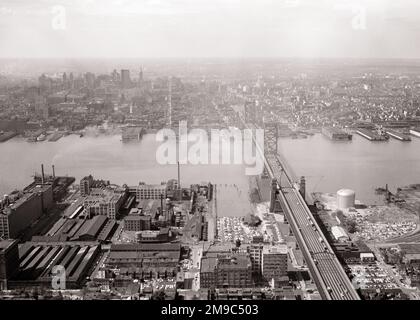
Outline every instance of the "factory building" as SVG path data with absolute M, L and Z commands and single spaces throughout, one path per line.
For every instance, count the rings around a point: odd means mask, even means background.
M 92 217 L 92 219 L 72 219 L 62 218 L 56 222 L 52 228 L 47 232 L 45 236 L 36 236 L 31 239 L 35 241 L 109 241 L 117 227 L 117 222 L 102 215 Z
M 136 201 L 139 202 L 142 200 L 147 199 L 152 199 L 157 200 L 162 198 L 160 197 L 166 198 L 166 185 L 167 184 L 163 183 L 159 185 L 150 185 L 142 183 L 141 183 L 137 186 L 136 193 Z
M 5 196 L 3 200 L 0 203 L 0 235 L 2 239 L 16 238 L 45 212 L 53 206 L 53 190 L 52 185 L 46 184 L 35 185 L 28 189 L 24 189 L 24 191 L 17 191 Z
M 85 209 L 85 213 L 88 217 L 98 215 L 104 215 L 111 219 L 117 219 L 119 215 L 119 211 L 122 205 L 125 203 L 127 196 L 126 188 L 116 188 L 107 187 L 103 188 L 91 188 L 89 195 L 85 197 L 83 204 Z
M 52 278 L 52 271 L 55 266 L 60 265 L 64 267 L 66 271 L 66 280 L 65 285 L 67 289 L 74 289 L 81 288 L 88 274 L 100 251 L 100 245 L 95 242 L 61 242 L 57 243 L 49 242 L 25 242 L 19 249 L 19 270 L 8 283 L 11 288 L 25 288 L 33 286 L 38 287 L 42 286 L 51 288 Z

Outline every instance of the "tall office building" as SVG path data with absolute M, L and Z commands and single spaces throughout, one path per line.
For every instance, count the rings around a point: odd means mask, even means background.
M 268 282 L 273 280 L 277 283 L 283 281 L 285 277 L 287 278 L 288 257 L 287 254 L 287 245 L 279 245 L 274 247 L 264 247 L 262 254 L 262 275 Z
M 125 69 L 122 69 L 121 72 L 121 87 L 125 89 L 130 87 L 131 85 L 130 73 L 129 70 Z
M 90 176 L 86 176 L 80 180 L 80 192 L 82 196 L 86 196 L 90 194 L 91 187 L 92 187 L 94 180 L 92 175 L 88 175 Z
M 139 82 L 138 80 L 139 87 L 142 87 L 143 81 L 144 80 L 143 77 L 143 70 L 141 67 L 139 74 Z
M 89 89 L 93 89 L 95 85 L 95 74 L 94 74 L 90 72 L 89 72 L 85 74 L 85 77 L 86 85 Z
M 264 246 L 262 243 L 254 243 L 250 245 L 249 244 L 248 251 L 252 266 L 252 271 L 255 273 L 261 274 L 262 264 L 262 254 Z

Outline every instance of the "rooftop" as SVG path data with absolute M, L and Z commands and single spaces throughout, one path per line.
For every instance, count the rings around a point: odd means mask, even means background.
M 17 240 L 4 240 L 0 241 L 0 252 L 4 250 L 6 250 Z
M 215 257 L 205 257 L 201 259 L 201 272 L 214 272 L 215 267 L 216 269 L 217 262 L 217 258 Z
M 274 246 L 266 247 L 263 248 L 263 254 L 288 254 L 287 245 L 282 244 L 284 245 L 278 245 Z

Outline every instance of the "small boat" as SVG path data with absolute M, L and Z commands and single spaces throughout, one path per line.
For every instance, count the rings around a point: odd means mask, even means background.
M 46 139 L 46 135 L 44 134 L 39 135 L 36 139 L 36 141 L 41 142 L 41 141 L 45 141 Z

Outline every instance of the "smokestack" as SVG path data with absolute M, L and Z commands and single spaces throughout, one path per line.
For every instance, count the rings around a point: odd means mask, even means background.
M 162 216 L 163 214 L 163 196 L 164 195 L 160 194 L 161 209 L 160 212 Z
M 45 165 L 41 164 L 41 180 L 43 185 L 45 181 L 44 178 L 45 180 L 44 173 L 44 166 Z
M 180 165 L 179 160 L 177 164 L 178 164 L 178 189 L 181 189 L 180 178 Z
M 52 171 L 53 177 L 55 180 L 55 167 L 56 166 L 52 165 Z

